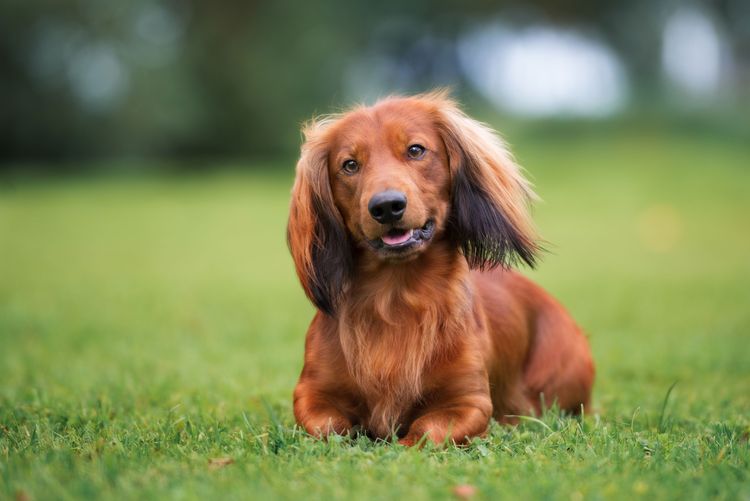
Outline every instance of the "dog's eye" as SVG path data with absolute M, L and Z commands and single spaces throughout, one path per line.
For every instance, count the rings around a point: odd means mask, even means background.
M 351 174 L 358 172 L 360 166 L 359 165 L 355 160 L 351 159 L 344 161 L 342 165 L 342 168 L 346 173 Z
M 421 145 L 417 144 L 413 144 L 408 147 L 407 153 L 410 159 L 419 159 L 423 157 L 426 151 L 426 149 Z

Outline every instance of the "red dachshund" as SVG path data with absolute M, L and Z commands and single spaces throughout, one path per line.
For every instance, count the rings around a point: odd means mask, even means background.
M 307 332 L 304 366 L 293 396 L 296 421 L 312 435 L 345 434 L 357 426 L 373 437 L 385 439 L 397 434 L 402 444 L 413 445 L 424 436 L 437 443 L 449 440 L 459 444 L 485 432 L 491 415 L 500 422 L 512 422 L 514 415 L 539 413 L 545 401 L 573 414 L 589 404 L 594 368 L 587 340 L 564 308 L 540 287 L 507 267 L 518 259 L 533 266 L 538 248 L 527 208 L 533 193 L 501 139 L 488 128 L 465 115 L 444 93 L 388 98 L 370 107 L 359 107 L 340 115 L 315 120 L 304 129 L 305 140 L 297 167 L 288 227 L 288 241 L 297 272 L 308 298 L 319 308 Z

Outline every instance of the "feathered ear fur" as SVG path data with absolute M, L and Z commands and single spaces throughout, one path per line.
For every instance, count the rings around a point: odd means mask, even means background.
M 295 265 L 297 274 L 308 297 L 319 309 L 330 315 L 334 313 L 339 299 L 345 288 L 350 277 L 352 260 L 351 245 L 341 215 L 334 203 L 329 180 L 327 164 L 328 153 L 322 133 L 327 121 L 317 121 L 307 125 L 304 130 L 305 139 L 297 165 L 287 230 L 287 240 Z
M 501 139 L 488 127 L 468 117 L 443 92 L 427 96 L 437 104 L 439 126 L 449 154 L 452 183 L 452 204 L 448 230 L 450 236 L 462 250 L 470 266 L 479 269 L 492 268 L 499 265 L 508 266 L 519 259 L 533 267 L 538 250 L 537 237 L 528 213 L 528 201 L 536 196 Z

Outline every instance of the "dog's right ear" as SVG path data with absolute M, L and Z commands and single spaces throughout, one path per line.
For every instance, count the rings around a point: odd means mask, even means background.
M 449 237 L 461 248 L 470 268 L 489 269 L 499 265 L 508 266 L 520 260 L 533 267 L 539 248 L 535 231 L 529 215 L 528 202 L 536 196 L 502 140 L 488 127 L 467 116 L 444 92 L 440 91 L 422 96 L 424 100 L 432 103 L 436 108 L 437 124 L 448 152 L 452 183 L 451 212 L 448 228 Z
M 295 265 L 297 274 L 308 298 L 322 311 L 330 315 L 334 313 L 340 298 L 348 284 L 352 265 L 352 253 L 350 241 L 341 215 L 334 203 L 328 173 L 328 148 L 323 133 L 328 121 L 312 121 L 304 129 L 305 141 L 301 149 L 301 156 L 297 164 L 287 231 L 287 240 Z

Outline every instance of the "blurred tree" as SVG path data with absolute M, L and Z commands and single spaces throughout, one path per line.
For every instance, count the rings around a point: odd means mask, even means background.
M 469 0 L 459 3 L 442 0 L 385 0 L 375 3 L 322 0 L 316 2 L 240 0 L 135 0 L 126 3 L 113 0 L 5 0 L 0 9 L 0 160 L 39 159 L 49 160 L 142 155 L 187 157 L 228 155 L 261 157 L 294 152 L 299 141 L 298 124 L 316 112 L 327 111 L 367 92 L 422 90 L 435 85 L 452 84 L 464 90 L 454 47 L 456 38 L 472 25 L 498 17 L 520 25 L 540 22 L 593 31 L 620 52 L 643 89 L 658 88 L 660 36 L 665 13 L 675 3 L 640 0 L 507 1 Z M 704 4 L 727 26 L 734 49 L 747 61 L 750 29 L 736 18 L 747 11 L 738 0 L 720 0 Z M 360 69 L 376 65 L 391 69 L 388 79 L 376 83 Z

